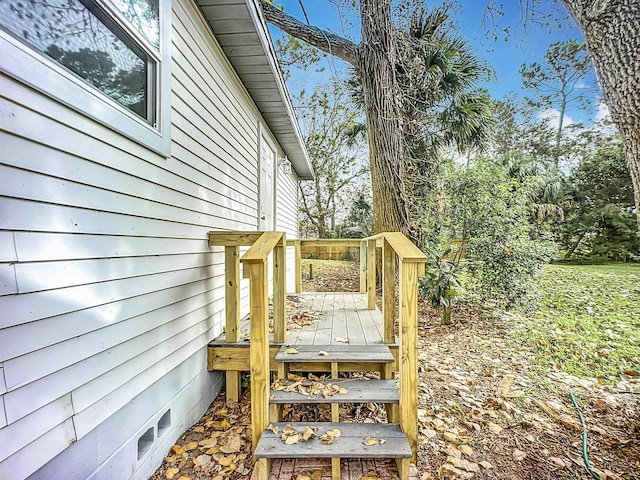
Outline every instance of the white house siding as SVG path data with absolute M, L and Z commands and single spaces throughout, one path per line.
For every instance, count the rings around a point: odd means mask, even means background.
M 279 165 L 277 173 L 276 208 L 276 230 L 286 232 L 287 239 L 295 239 L 299 238 L 298 231 L 298 178 L 294 170 L 289 174 L 285 173 L 282 167 Z M 287 291 L 292 292 L 295 287 L 294 279 L 295 271 L 295 250 L 291 247 L 287 249 Z
M 0 73 L 0 478 L 145 478 L 153 472 L 177 437 L 202 414 L 219 389 L 220 376 L 206 371 L 206 344 L 222 330 L 224 277 L 222 249 L 209 249 L 206 234 L 211 229 L 256 230 L 258 201 L 258 134 L 261 117 L 220 50 L 197 9 L 189 0 L 174 0 L 172 30 L 172 156 L 167 159 Z M 277 188 L 277 228 L 297 237 L 297 176 L 280 174 Z M 146 432 L 149 444 L 138 441 Z

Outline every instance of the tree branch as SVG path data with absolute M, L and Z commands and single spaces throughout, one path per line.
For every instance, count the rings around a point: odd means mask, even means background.
M 337 57 L 345 61 L 358 68 L 357 61 L 357 54 L 358 46 L 350 41 L 334 34 L 322 30 L 314 26 L 306 25 L 289 15 L 262 0 L 261 3 L 265 17 L 268 21 L 287 33 L 310 44 L 329 54 Z

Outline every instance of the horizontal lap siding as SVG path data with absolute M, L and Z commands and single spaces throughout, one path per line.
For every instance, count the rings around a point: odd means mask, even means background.
M 14 478 L 29 475 L 73 442 L 85 436 L 177 366 L 202 351 L 206 344 L 221 331 L 224 305 L 224 250 L 207 246 L 207 232 L 212 229 L 256 230 L 258 202 L 257 145 L 259 115 L 211 36 L 195 7 L 186 0 L 173 2 L 172 156 L 165 159 L 0 73 L 0 312 L 0 456 L 0 478 L 9 467 Z M 296 179 L 294 174 L 278 186 L 278 228 L 296 237 Z M 135 433 L 137 425 L 122 425 Z
M 286 174 L 279 166 L 277 177 L 276 202 L 276 229 L 285 231 L 289 239 L 298 239 L 298 179 L 296 173 Z M 294 265 L 295 259 L 295 250 L 291 247 L 287 249 L 286 269 L 287 271 L 287 292 L 295 291 L 295 269 Z

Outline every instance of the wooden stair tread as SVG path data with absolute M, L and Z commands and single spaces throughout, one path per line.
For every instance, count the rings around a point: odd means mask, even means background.
M 288 423 L 302 434 L 307 426 L 316 428 L 316 437 L 311 439 L 307 442 L 300 441 L 292 445 L 287 445 L 281 439 L 282 432 L 287 423 L 274 423 L 280 433 L 276 435 L 270 430 L 265 430 L 262 434 L 254 453 L 254 458 L 401 458 L 410 458 L 412 454 L 408 441 L 405 435 L 397 424 L 382 423 L 348 423 L 311 422 L 307 423 Z M 326 445 L 321 442 L 320 436 L 333 429 L 341 430 L 341 435 L 330 444 Z M 362 443 L 367 439 L 383 439 L 384 442 L 369 446 Z
M 343 344 L 345 345 L 302 345 L 282 346 L 275 358 L 276 362 L 288 363 L 301 362 L 315 363 L 348 362 L 394 363 L 394 358 L 387 344 L 361 345 Z M 292 348 L 296 349 L 298 353 L 294 354 L 286 354 L 285 351 Z M 329 355 L 319 355 L 321 351 L 325 352 Z
M 370 402 L 391 404 L 390 403 L 399 403 L 399 390 L 394 380 L 362 379 L 353 380 L 351 379 L 328 379 L 321 383 L 334 385 L 346 388 L 347 392 L 343 394 L 337 393 L 328 397 L 318 394 L 311 396 L 295 391 L 291 392 L 280 390 L 271 390 L 270 403 L 275 404 L 307 404 L 346 403 L 366 403 Z

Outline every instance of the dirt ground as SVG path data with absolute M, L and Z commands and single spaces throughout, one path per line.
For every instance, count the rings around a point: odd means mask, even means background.
M 421 480 L 438 479 L 505 479 L 514 480 L 575 479 L 640 480 L 640 395 L 621 392 L 640 391 L 640 378 L 622 378 L 617 386 L 602 385 L 595 379 L 579 379 L 560 371 L 544 371 L 532 363 L 533 355 L 515 340 L 512 332 L 519 327 L 514 318 L 504 315 L 487 316 L 472 306 L 459 306 L 455 315 L 460 321 L 444 327 L 431 307 L 421 301 L 419 308 L 419 449 L 418 476 Z M 241 403 L 227 407 L 223 394 L 218 397 L 201 420 L 182 436 L 152 478 L 156 480 L 249 479 L 252 471 L 250 448 L 250 398 L 246 393 Z M 314 279 L 305 278 L 304 290 L 325 291 L 330 288 L 345 291 L 358 289 L 357 266 L 333 264 L 327 267 L 314 265 Z M 572 392 L 587 426 L 587 457 L 592 468 L 591 474 L 584 463 L 581 420 L 570 396 Z M 364 416 L 382 415 L 382 410 L 370 405 L 341 413 L 354 415 L 354 421 L 363 421 Z M 283 480 L 301 480 L 306 477 L 287 474 Z M 372 471 L 361 478 L 378 479 Z M 312 471 L 306 478 L 315 478 Z

